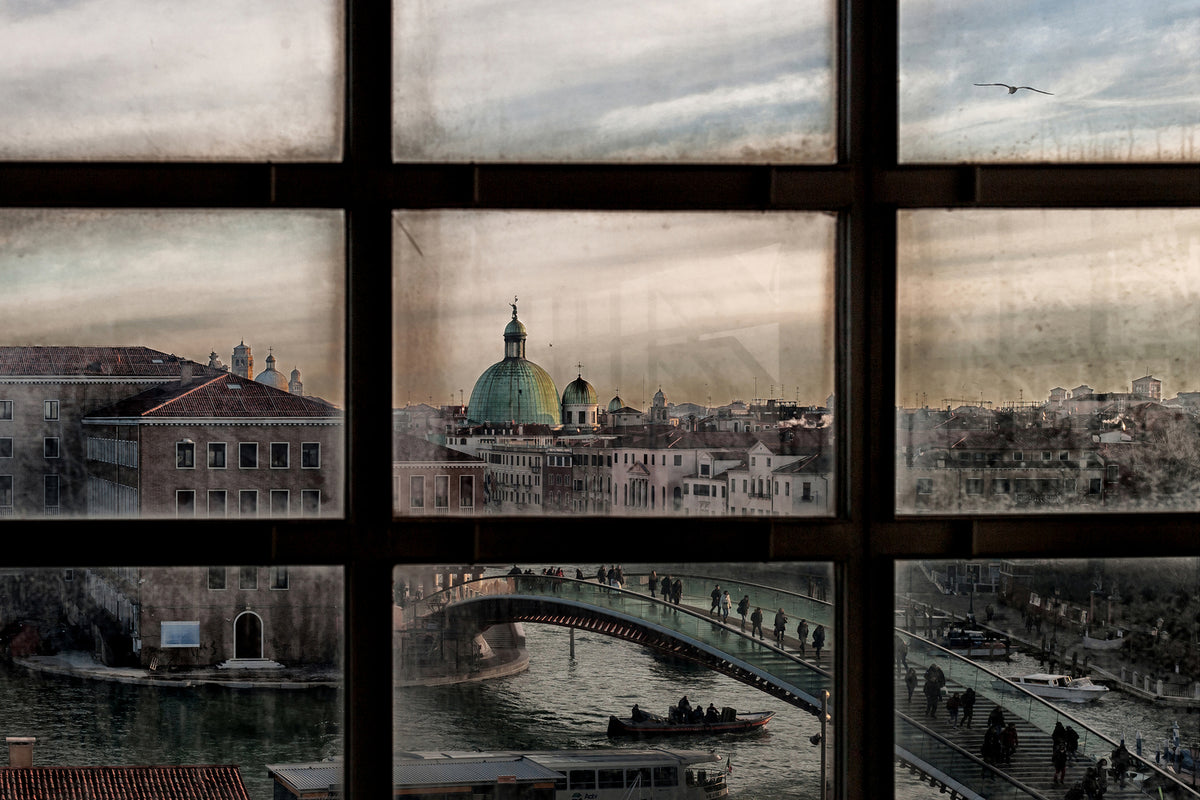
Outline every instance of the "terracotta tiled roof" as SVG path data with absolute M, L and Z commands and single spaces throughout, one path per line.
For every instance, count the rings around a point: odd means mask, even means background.
M 100 377 L 107 376 L 134 376 L 170 377 L 179 375 L 181 358 L 144 347 L 18 346 L 0 346 L 0 376 L 61 376 L 74 375 Z M 207 366 L 194 365 L 196 372 L 209 372 Z
M 0 796 L 9 800 L 181 800 L 250 800 L 237 767 L 230 765 L 213 766 L 109 766 L 0 768 Z
M 146 418 L 199 417 L 232 418 L 289 417 L 309 418 L 340 416 L 339 410 L 319 400 L 291 394 L 257 382 L 221 372 L 217 377 L 204 376 L 185 385 L 175 381 L 148 390 L 108 407 L 88 414 L 87 419 L 142 417 Z

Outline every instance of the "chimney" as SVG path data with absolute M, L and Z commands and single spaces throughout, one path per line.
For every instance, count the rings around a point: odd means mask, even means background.
M 193 363 L 189 361 L 185 360 L 181 362 L 181 385 L 185 386 L 190 384 L 192 379 Z
M 35 737 L 6 736 L 9 750 L 9 766 L 17 768 L 32 768 L 32 753 Z

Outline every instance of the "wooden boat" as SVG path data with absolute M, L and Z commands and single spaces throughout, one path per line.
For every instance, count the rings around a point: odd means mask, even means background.
M 675 722 L 657 715 L 645 714 L 645 720 L 636 722 L 630 717 L 621 718 L 610 716 L 608 727 L 608 736 L 661 736 L 739 733 L 762 729 L 776 713 L 771 711 L 737 714 L 731 707 L 722 710 L 721 721 L 705 722 Z

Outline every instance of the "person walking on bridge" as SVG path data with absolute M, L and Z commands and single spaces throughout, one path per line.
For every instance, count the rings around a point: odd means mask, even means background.
M 825 630 L 823 625 L 819 624 L 814 630 L 812 636 L 812 640 L 815 653 L 815 658 L 819 663 L 821 655 L 821 651 L 824 646 L 825 640 Z
M 762 625 L 763 619 L 761 608 L 757 607 L 751 616 L 752 630 L 751 636 L 753 637 L 756 632 L 759 638 L 763 639 L 764 637 Z
M 746 625 L 750 602 L 747 594 L 744 596 L 737 606 L 737 610 L 741 618 L 741 629 L 744 630 Z
M 710 595 L 711 600 L 710 617 L 719 613 L 719 607 L 722 593 L 719 585 L 715 585 Z
M 801 619 L 798 625 L 797 632 L 797 637 L 799 641 L 799 649 L 802 656 L 806 656 L 806 644 L 808 639 L 809 629 L 808 623 L 805 619 Z
M 788 620 L 782 606 L 775 615 L 774 624 L 774 633 L 777 644 L 782 648 L 784 644 L 784 637 Z
M 976 694 L 973 688 L 968 687 L 961 698 L 961 706 L 962 714 L 961 725 L 968 728 L 972 727 L 973 710 L 976 700 Z
M 728 619 L 732 606 L 732 600 L 728 591 L 725 591 L 721 599 L 721 605 L 720 605 L 723 621 L 724 623 L 728 624 Z

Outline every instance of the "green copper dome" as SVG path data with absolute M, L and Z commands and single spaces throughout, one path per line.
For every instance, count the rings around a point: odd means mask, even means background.
M 598 405 L 598 400 L 597 394 L 591 384 L 580 376 L 566 387 L 563 393 L 562 400 L 562 405 Z
M 468 409 L 468 420 L 474 424 L 489 423 L 499 425 L 532 423 L 556 426 L 561 425 L 558 390 L 552 378 L 543 368 L 525 358 L 526 328 L 517 318 L 515 302 L 512 318 L 504 330 L 505 358 L 485 370 L 477 380 L 471 394 Z

